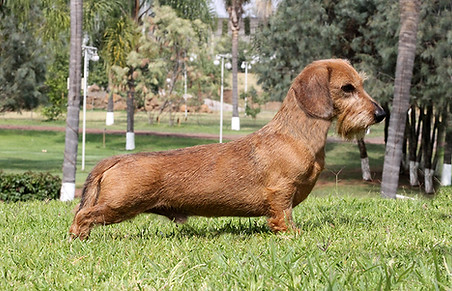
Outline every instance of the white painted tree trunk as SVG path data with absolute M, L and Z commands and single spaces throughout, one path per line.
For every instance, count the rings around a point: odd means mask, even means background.
M 134 132 L 127 132 L 126 135 L 126 150 L 133 150 L 135 149 L 135 145 Z
M 443 164 L 442 174 L 441 179 L 441 184 L 444 186 L 450 186 L 452 181 L 452 165 L 450 164 Z
M 419 167 L 419 163 L 415 161 L 410 161 L 409 164 L 410 170 L 409 168 L 410 176 L 410 185 L 413 187 L 417 187 L 419 186 L 418 171 Z
M 107 112 L 106 115 L 106 125 L 109 126 L 113 125 L 114 123 L 114 112 Z
M 240 129 L 240 121 L 239 117 L 232 117 L 231 124 L 231 129 L 234 130 L 239 131 Z
M 76 173 L 78 142 L 79 117 L 80 109 L 81 74 L 82 44 L 83 1 L 84 0 L 70 0 L 70 49 L 69 72 L 69 83 L 67 105 L 66 130 L 64 156 L 62 172 L 62 186 L 60 192 L 60 200 L 65 201 L 73 200 L 75 196 L 75 189 Z
M 361 160 L 362 176 L 363 180 L 367 181 L 371 181 L 371 175 L 369 162 L 369 158 L 367 156 L 366 158 L 362 158 Z
M 62 185 L 60 193 L 60 200 L 63 201 L 72 201 L 75 197 L 75 183 L 62 183 Z
M 424 176 L 425 174 L 425 192 L 428 194 L 434 193 L 433 181 L 434 171 L 435 170 L 431 169 L 426 168 L 425 171 Z

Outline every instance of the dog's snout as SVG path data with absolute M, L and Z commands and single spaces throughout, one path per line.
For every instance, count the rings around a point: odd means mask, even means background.
M 377 104 L 374 102 L 373 102 L 375 109 L 374 116 L 376 123 L 383 121 L 386 116 L 386 114 L 382 107 Z

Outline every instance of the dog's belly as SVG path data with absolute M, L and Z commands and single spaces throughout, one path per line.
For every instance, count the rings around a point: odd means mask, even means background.
M 164 207 L 152 208 L 145 212 L 152 213 L 162 215 L 174 220 L 190 216 L 218 217 L 225 216 L 248 217 L 266 216 L 268 212 L 264 211 L 255 211 L 258 210 L 248 207 L 236 207 L 232 208 L 225 205 L 213 205 L 215 206 L 203 207 L 172 207 L 168 206 Z
M 226 189 L 219 189 L 215 192 L 195 191 L 191 190 L 180 192 L 176 194 L 172 192 L 168 193 L 162 192 L 159 195 L 159 201 L 148 211 L 167 216 L 174 215 L 215 217 L 224 216 L 241 216 L 245 217 L 256 216 L 264 216 L 268 215 L 268 206 L 263 196 L 259 193 L 231 193 Z

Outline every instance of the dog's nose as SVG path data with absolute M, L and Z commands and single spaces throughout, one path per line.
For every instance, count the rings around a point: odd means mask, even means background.
M 381 122 L 386 116 L 386 114 L 384 110 L 377 104 L 373 102 L 373 103 L 375 107 L 374 118 L 376 122 L 377 123 Z

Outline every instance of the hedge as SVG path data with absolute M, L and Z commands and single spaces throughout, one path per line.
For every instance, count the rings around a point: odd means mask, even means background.
M 6 174 L 0 171 L 0 200 L 6 202 L 12 202 L 32 200 L 40 200 L 57 199 L 59 196 L 59 192 L 61 188 L 61 178 L 50 174 L 51 173 L 43 173 L 27 172 L 20 174 Z

